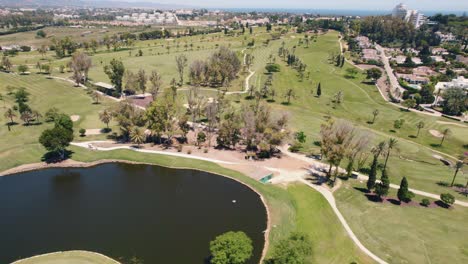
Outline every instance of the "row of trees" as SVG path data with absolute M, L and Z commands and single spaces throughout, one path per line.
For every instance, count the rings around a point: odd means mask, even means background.
M 189 70 L 190 81 L 193 86 L 213 86 L 217 87 L 222 86 L 229 86 L 230 82 L 236 78 L 241 68 L 241 62 L 238 57 L 237 54 L 226 47 L 221 47 L 205 61 L 201 60 L 197 60 L 192 63 Z M 181 80 L 183 80 L 179 65 L 179 62 L 177 62 L 179 73 L 181 77 Z

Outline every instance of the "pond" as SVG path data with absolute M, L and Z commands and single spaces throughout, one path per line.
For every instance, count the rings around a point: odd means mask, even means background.
M 145 264 L 162 263 L 204 263 L 209 255 L 209 242 L 217 236 L 228 231 L 243 231 L 253 240 L 254 254 L 248 263 L 258 263 L 264 244 L 264 231 L 267 225 L 267 213 L 259 195 L 244 185 L 230 179 L 205 172 L 190 170 L 171 169 L 157 166 L 116 163 L 109 163 L 87 168 L 56 168 L 22 173 L 0 177 L 0 263 L 9 263 L 15 260 L 49 252 L 72 250 L 87 250 L 101 253 L 117 260 L 126 261 L 135 256 Z

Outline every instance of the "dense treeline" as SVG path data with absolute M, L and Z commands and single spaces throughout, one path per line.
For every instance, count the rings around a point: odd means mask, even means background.
M 377 16 L 370 16 L 361 20 L 359 24 L 355 26 L 362 35 L 366 35 L 368 37 L 372 40 L 379 43 L 393 43 L 397 42 L 406 43 L 413 43 L 416 35 L 416 31 L 413 25 L 402 20 L 397 18 Z
M 13 14 L 5 15 L 0 17 L 0 28 L 14 28 L 18 27 L 29 26 L 37 24 L 49 25 L 54 22 L 53 17 L 53 12 L 48 12 L 41 10 L 37 10 L 35 11 L 26 11 L 22 12 L 22 15 L 17 14 Z

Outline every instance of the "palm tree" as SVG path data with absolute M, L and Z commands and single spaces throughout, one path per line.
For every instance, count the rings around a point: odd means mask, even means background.
M 418 137 L 420 132 L 420 129 L 423 128 L 424 128 L 425 124 L 423 121 L 421 121 L 417 123 L 418 132 L 417 133 L 416 137 Z
M 391 150 L 395 147 L 396 147 L 398 140 L 394 138 L 390 138 L 389 142 L 388 140 L 387 149 L 386 157 L 382 173 L 384 173 L 386 168 L 387 164 L 390 154 Z
M 451 183 L 451 187 L 453 187 L 456 177 L 459 171 L 463 166 L 464 165 L 463 161 L 459 160 L 458 160 L 455 165 L 455 171 L 452 182 Z
M 145 136 L 142 130 L 138 127 L 134 127 L 131 131 L 130 134 L 130 138 L 133 143 L 136 143 L 140 148 L 140 144 L 144 143 L 145 137 Z
M 112 119 L 112 115 L 111 112 L 106 109 L 104 110 L 103 111 L 99 113 L 99 117 L 102 122 L 106 124 L 108 130 L 109 128 L 109 123 Z
M 447 128 L 448 129 L 445 129 L 442 133 L 442 139 L 440 144 L 438 145 L 442 146 L 443 142 L 444 142 L 445 138 L 451 134 L 451 130 Z
M 101 97 L 100 93 L 99 93 L 96 91 L 94 91 L 91 95 L 91 96 L 93 99 L 95 104 L 99 104 L 99 101 Z
M 372 112 L 373 115 L 373 117 L 372 124 L 376 123 L 375 122 L 375 120 L 379 113 L 379 111 L 380 110 L 376 109 Z
M 4 114 L 4 116 L 9 119 L 10 119 L 10 123 L 8 124 L 12 124 L 14 123 L 14 119 L 12 118 L 16 117 L 16 115 L 13 109 L 9 108 Z
M 288 99 L 287 100 L 286 104 L 289 105 L 291 100 L 291 98 L 295 98 L 296 97 L 295 93 L 293 89 L 288 89 L 284 96 L 284 97 Z

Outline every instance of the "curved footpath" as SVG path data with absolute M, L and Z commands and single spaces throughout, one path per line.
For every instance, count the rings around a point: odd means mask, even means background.
M 293 172 L 274 168 L 266 167 L 264 168 L 279 173 L 279 175 L 271 180 L 271 183 L 276 184 L 286 182 L 301 182 L 321 193 L 326 199 L 339 219 L 348 234 L 355 244 L 366 254 L 380 264 L 387 264 L 387 263 L 374 254 L 363 245 L 356 236 L 338 209 L 332 191 L 322 186 L 316 185 L 309 182 L 303 177 L 308 173 L 304 171 L 301 172 L 297 171 Z M 130 146 L 121 146 L 106 148 L 93 146 L 93 143 L 104 143 L 110 141 L 91 141 L 87 142 L 71 142 L 72 145 L 99 151 L 109 151 L 119 149 L 127 149 L 144 153 L 149 153 L 173 156 L 207 161 L 220 164 L 235 165 L 240 165 L 241 163 L 202 157 L 182 153 L 178 153 L 154 150 L 149 150 L 141 149 Z M 279 148 L 284 154 L 296 159 L 320 166 L 329 166 L 326 164 L 312 159 L 300 154 L 289 152 L 286 146 L 283 146 Z M 413 192 L 419 195 L 429 197 L 435 199 L 439 199 L 439 196 L 434 194 L 413 189 L 409 189 Z M 457 200 L 456 199 L 455 204 L 465 207 L 468 207 L 468 203 Z M 359 174 L 358 178 L 363 180 L 367 179 L 367 176 Z M 392 183 L 389 187 L 397 189 L 400 187 Z M 341 167 L 340 170 L 344 170 Z
M 357 246 L 370 257 L 380 264 L 386 264 L 388 263 L 378 257 L 365 247 L 354 234 L 344 218 L 337 208 L 332 192 L 324 187 L 315 185 L 310 183 L 303 178 L 305 172 L 299 173 L 301 172 L 292 173 L 284 170 L 265 167 L 266 168 L 280 173 L 280 175 L 276 181 L 272 181 L 272 183 L 291 182 L 298 181 L 304 183 L 308 186 L 313 188 L 321 193 L 326 199 L 339 219 L 348 234 Z M 100 151 L 107 151 L 119 149 L 128 149 L 139 152 L 148 153 L 176 156 L 179 157 L 195 159 L 207 161 L 223 164 L 241 164 L 232 162 L 215 159 L 200 157 L 194 155 L 190 155 L 182 153 L 176 153 L 161 151 L 140 149 L 129 146 L 122 146 L 107 148 L 98 147 L 91 145 L 94 143 L 98 143 L 109 142 L 107 141 L 93 141 L 89 142 L 71 143 L 72 145 Z M 287 156 L 294 153 L 286 152 Z M 309 163 L 311 160 L 306 158 Z M 291 155 L 291 157 L 295 157 L 295 155 Z

